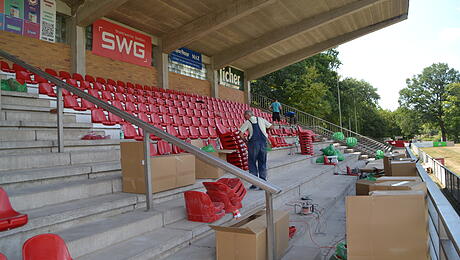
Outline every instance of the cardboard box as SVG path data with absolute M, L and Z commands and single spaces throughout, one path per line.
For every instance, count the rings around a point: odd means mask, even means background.
M 215 178 L 219 178 L 225 174 L 225 172 L 223 169 L 210 165 L 203 161 L 197 158 L 196 157 L 195 164 L 195 168 L 196 178 L 198 179 Z M 225 161 L 226 161 L 226 153 L 213 152 L 211 153 L 209 153 L 209 154 L 219 158 Z
M 151 157 L 151 161 L 152 189 L 154 193 L 193 184 L 195 183 L 195 159 L 192 154 L 185 154 L 157 156 Z M 146 190 L 145 184 L 144 167 L 144 148 L 142 142 L 121 142 L 121 159 L 123 192 L 144 194 Z
M 412 161 L 407 161 L 403 160 L 405 161 L 391 161 L 391 167 L 390 165 L 391 170 L 389 174 L 386 173 L 385 171 L 385 175 L 390 176 L 418 176 L 418 174 L 416 168 L 416 163 Z
M 390 154 L 385 154 L 384 159 L 383 157 L 384 169 L 385 175 L 390 176 L 391 176 L 391 170 L 392 172 L 390 160 L 391 161 L 394 160 L 398 160 L 402 159 L 406 157 L 406 155 L 402 153 L 398 153 L 394 154 L 392 153 L 388 153 Z
M 362 180 L 358 180 L 356 183 L 356 195 L 360 196 L 364 195 L 365 196 L 369 195 L 369 192 L 376 190 L 408 190 L 412 189 L 419 190 L 426 190 L 426 186 L 419 177 L 403 177 L 405 176 L 397 177 L 389 176 L 379 177 L 376 181 Z M 408 184 L 404 183 L 400 183 L 405 181 L 410 182 L 417 182 Z M 372 188 L 376 185 L 380 187 Z
M 378 182 L 374 184 L 369 186 L 369 192 L 380 190 L 417 190 L 422 191 L 426 193 L 427 191 L 426 185 L 424 182 L 418 181 L 403 180 L 391 181 L 392 180 L 388 181 Z
M 229 227 L 211 226 L 216 232 L 216 255 L 218 260 L 265 260 L 267 256 L 266 241 L 266 217 L 265 212 L 262 211 L 244 220 L 239 223 Z M 278 259 L 281 259 L 288 246 L 289 236 L 288 238 L 289 218 L 289 214 L 285 211 L 274 211 L 275 233 L 276 235 L 275 240 L 277 251 Z
M 348 259 L 353 260 L 407 260 L 411 259 L 418 260 L 425 260 L 429 259 L 428 248 L 428 236 L 427 207 L 425 199 L 425 193 L 422 191 L 373 191 L 370 196 L 350 196 L 346 198 L 346 219 L 347 249 Z

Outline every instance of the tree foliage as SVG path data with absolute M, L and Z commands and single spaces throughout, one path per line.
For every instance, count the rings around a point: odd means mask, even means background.
M 401 106 L 414 112 L 422 121 L 422 122 L 435 125 L 439 127 L 442 135 L 442 139 L 446 140 L 447 135 L 446 116 L 447 108 L 446 103 L 448 100 L 449 93 L 447 90 L 447 86 L 452 83 L 459 82 L 460 78 L 460 73 L 453 69 L 449 68 L 447 64 L 443 63 L 438 63 L 424 69 L 421 74 L 416 75 L 406 81 L 407 87 L 401 90 L 399 102 Z

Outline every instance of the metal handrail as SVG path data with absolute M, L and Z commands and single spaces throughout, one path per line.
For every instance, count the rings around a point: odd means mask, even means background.
M 437 260 L 447 259 L 448 260 L 456 260 L 460 259 L 460 217 L 434 181 L 429 176 L 421 164 L 417 161 L 416 166 L 419 175 L 426 184 L 428 193 L 429 232 L 430 240 L 430 254 L 432 259 Z M 406 152 L 410 158 L 414 160 L 417 159 L 412 150 L 407 145 Z
M 266 201 L 267 231 L 268 233 L 267 246 L 268 259 L 276 259 L 276 253 L 273 211 L 273 195 L 277 194 L 281 192 L 280 188 L 266 181 L 254 176 L 231 164 L 223 160 L 213 156 L 190 144 L 164 131 L 153 126 L 148 123 L 89 94 L 35 67 L 28 64 L 16 57 L 0 49 L 0 56 L 5 58 L 21 66 L 31 72 L 53 83 L 57 86 L 58 93 L 57 97 L 58 137 L 58 144 L 59 152 L 63 152 L 63 112 L 62 89 L 65 89 L 78 96 L 118 116 L 126 121 L 144 130 L 144 158 L 146 186 L 146 194 L 147 210 L 151 209 L 152 199 L 151 174 L 150 171 L 150 133 L 173 144 L 190 153 L 211 165 L 222 169 L 229 173 L 238 177 L 254 185 L 259 187 L 265 191 Z
M 377 145 L 385 150 L 391 150 L 392 146 L 375 140 L 366 136 L 360 134 L 346 128 L 340 126 L 328 121 L 310 114 L 288 105 L 282 104 L 282 114 L 287 111 L 291 111 L 295 112 L 298 116 L 298 121 L 303 121 L 303 123 L 313 128 L 318 127 L 322 124 L 328 126 L 328 130 L 335 132 L 341 131 L 348 137 L 353 136 L 359 139 L 364 140 L 370 143 Z M 265 110 L 269 110 L 270 104 L 274 102 L 274 100 L 264 96 L 257 94 L 251 94 L 251 104 Z

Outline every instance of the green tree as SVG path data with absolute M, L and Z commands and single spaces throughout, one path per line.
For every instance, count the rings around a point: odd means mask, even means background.
M 460 142 L 460 83 L 452 83 L 447 88 L 448 95 L 445 102 L 446 113 L 445 117 L 447 132 L 448 137 L 456 142 Z
M 404 107 L 400 107 L 395 111 L 393 112 L 395 116 L 395 122 L 398 126 L 400 129 L 401 133 L 405 138 L 410 139 L 411 139 L 422 132 L 421 131 L 422 124 L 420 119 L 418 113 Z
M 337 74 L 335 70 L 341 62 L 337 59 L 338 53 L 336 50 L 332 49 L 299 62 L 267 75 L 251 83 L 251 88 L 253 93 L 263 95 L 273 99 L 277 99 L 282 103 L 292 106 L 317 116 L 330 120 L 335 120 L 334 113 L 338 106 L 333 106 L 334 102 L 334 96 L 331 92 L 331 88 L 336 88 Z
M 443 63 L 438 63 L 424 69 L 421 74 L 415 75 L 410 79 L 406 79 L 407 87 L 401 90 L 399 101 L 400 105 L 405 108 L 416 112 L 422 121 L 423 122 L 439 126 L 443 140 L 446 140 L 447 131 L 446 120 L 446 103 L 448 95 L 447 86 L 452 83 L 459 82 L 460 80 L 460 73 L 453 69 L 449 68 L 447 64 Z
M 392 111 L 384 109 L 379 109 L 378 112 L 380 117 L 383 119 L 384 123 L 384 128 L 383 126 L 384 132 L 384 136 L 394 138 L 395 136 L 399 136 L 403 135 L 402 132 L 400 125 L 397 122 L 397 118 L 398 116 L 397 111 Z

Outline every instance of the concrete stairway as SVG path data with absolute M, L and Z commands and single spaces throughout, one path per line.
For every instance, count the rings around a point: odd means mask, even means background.
M 7 120 L 0 121 L 0 186 L 7 190 L 14 208 L 29 215 L 29 223 L 23 227 L 0 233 L 0 251 L 12 260 L 21 259 L 21 248 L 24 241 L 35 235 L 49 232 L 58 234 L 64 238 L 74 259 L 161 259 L 170 255 L 194 241 L 210 234 L 210 227 L 206 224 L 187 221 L 183 198 L 183 192 L 187 190 L 204 190 L 202 182 L 208 180 L 199 180 L 193 185 L 154 194 L 154 210 L 145 213 L 145 195 L 121 193 L 121 174 L 119 158 L 119 140 L 79 140 L 82 136 L 93 130 L 92 125 L 85 123 L 77 123 L 74 115 L 65 115 L 65 153 L 56 153 L 56 136 L 55 115 L 50 113 L 50 101 L 38 98 L 36 94 L 2 92 L 2 115 Z M 279 207 L 315 185 L 328 181 L 324 176 L 334 171 L 330 166 L 314 165 L 302 155 L 289 155 L 290 149 L 279 149 L 269 154 L 269 180 L 283 188 L 283 193 L 276 197 L 275 206 Z M 263 191 L 250 191 L 245 199 L 242 214 L 246 216 L 265 207 Z M 228 214 L 214 224 L 229 224 L 233 222 L 232 217 Z M 351 153 L 343 164 L 354 163 L 359 158 Z M 315 144 L 316 153 L 329 143 Z

